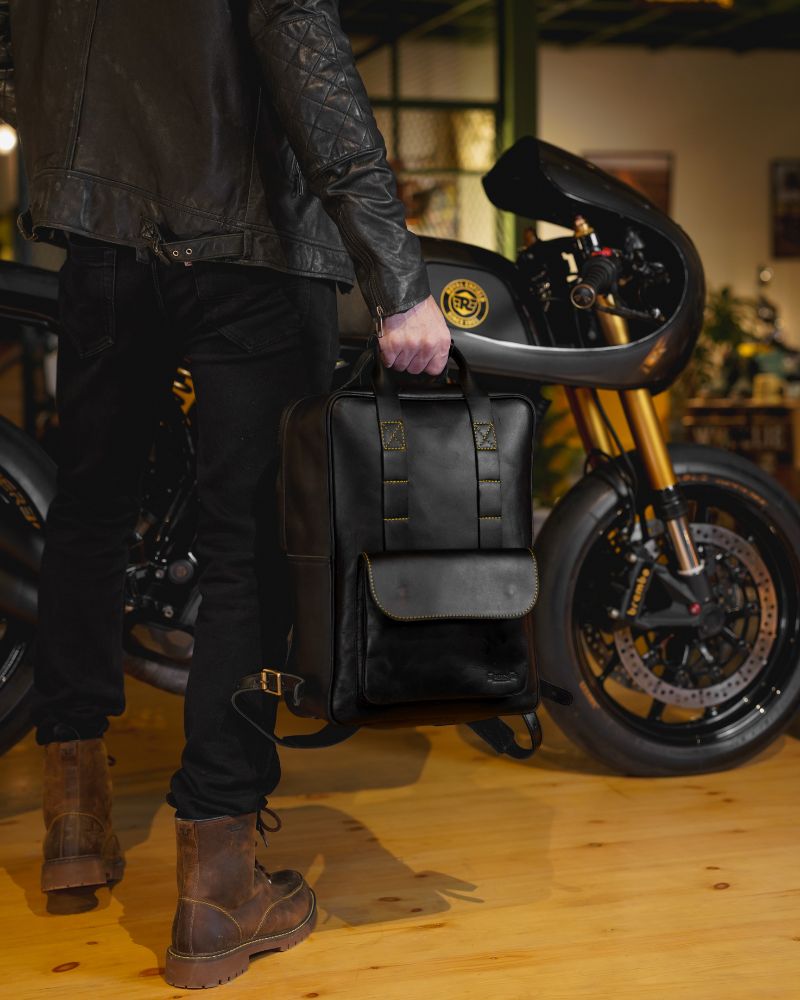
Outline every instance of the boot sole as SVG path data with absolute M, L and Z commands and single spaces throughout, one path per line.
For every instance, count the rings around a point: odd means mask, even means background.
M 202 989 L 216 987 L 236 978 L 248 970 L 250 959 L 263 952 L 286 951 L 305 940 L 312 932 L 316 924 L 317 914 L 316 899 L 312 891 L 312 907 L 308 915 L 301 925 L 284 933 L 250 941 L 226 953 L 209 957 L 194 957 L 175 954 L 170 947 L 167 951 L 164 975 L 166 982 L 173 987 L 188 989 Z
M 124 869 L 124 858 L 119 858 L 109 862 L 98 855 L 90 855 L 45 861 L 42 866 L 41 885 L 42 891 L 46 893 L 66 889 L 104 885 L 121 880 Z

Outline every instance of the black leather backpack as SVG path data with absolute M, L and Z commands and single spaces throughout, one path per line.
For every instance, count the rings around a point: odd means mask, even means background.
M 539 591 L 538 571 L 532 547 L 532 460 L 536 413 L 529 399 L 519 395 L 482 393 L 458 350 L 450 350 L 459 367 L 460 384 L 398 389 L 380 362 L 377 346 L 363 354 L 348 385 L 331 395 L 302 398 L 287 408 L 281 424 L 282 462 L 279 484 L 282 540 L 288 558 L 294 601 L 294 622 L 289 656 L 284 669 L 267 668 L 243 679 L 233 697 L 235 708 L 274 742 L 291 747 L 319 747 L 341 742 L 361 727 L 467 723 L 496 750 L 519 758 L 530 756 L 542 738 L 535 712 L 541 690 L 533 656 L 531 613 Z M 278 738 L 244 711 L 244 695 L 255 690 L 284 699 L 295 714 L 323 719 L 329 724 L 317 734 Z M 500 715 L 522 714 L 531 738 L 531 748 L 521 747 Z M 372 388 L 361 388 L 358 381 L 371 371 Z M 569 695 L 550 689 L 561 700 Z

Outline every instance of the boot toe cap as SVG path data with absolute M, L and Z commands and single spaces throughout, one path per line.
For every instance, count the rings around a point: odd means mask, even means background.
M 293 870 L 279 870 L 281 871 L 271 872 L 269 877 L 272 885 L 281 895 L 286 895 L 294 893 L 298 891 L 304 883 L 304 879 L 301 873 Z

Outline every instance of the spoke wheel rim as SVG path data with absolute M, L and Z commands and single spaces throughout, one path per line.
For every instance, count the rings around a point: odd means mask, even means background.
M 0 612 L 0 723 L 17 708 L 20 696 L 20 691 L 30 683 L 23 669 L 29 658 L 36 627 L 31 623 L 14 618 Z M 3 487 L 0 491 L 0 516 L 23 530 L 35 531 L 21 511 L 20 497 L 24 497 L 41 520 L 41 515 L 23 487 L 18 484 L 8 470 L 0 465 L 1 478 L 8 480 L 10 493 Z M 30 573 L 14 563 L 13 559 L 4 557 L 2 567 L 8 573 L 30 579 Z
M 602 593 L 602 577 L 592 587 L 591 574 L 598 574 L 595 554 L 605 544 L 602 538 L 596 541 L 586 559 L 575 589 L 574 635 L 581 671 L 592 693 L 624 725 L 653 740 L 692 747 L 732 737 L 775 707 L 796 664 L 796 645 L 800 629 L 798 610 L 800 574 L 787 542 L 765 508 L 720 488 L 693 481 L 684 475 L 682 485 L 690 505 L 690 517 L 701 515 L 705 520 L 692 524 L 692 532 L 698 542 L 711 548 L 710 538 L 738 534 L 736 554 L 749 562 L 755 583 L 766 597 L 759 642 L 742 677 L 737 669 L 733 680 L 727 680 L 730 698 L 719 700 L 720 690 L 688 700 L 690 705 L 674 705 L 670 700 L 669 669 L 661 663 L 666 680 L 651 682 L 652 694 L 637 684 L 636 671 L 627 670 L 623 661 L 627 640 L 635 640 L 631 630 L 597 627 L 596 610 L 587 616 L 579 606 L 582 587 L 598 595 Z M 605 527 L 604 537 L 623 522 L 612 512 Z M 721 515 L 735 526 L 713 523 Z M 664 700 L 658 699 L 659 683 Z
M 750 574 L 750 590 L 755 591 L 758 599 L 758 632 L 745 660 L 738 665 L 733 673 L 721 681 L 702 686 L 681 686 L 656 675 L 645 663 L 637 646 L 637 638 L 641 640 L 643 635 L 630 628 L 616 630 L 614 634 L 615 645 L 623 667 L 633 682 L 658 701 L 684 707 L 717 707 L 745 690 L 767 664 L 776 640 L 777 620 L 777 602 L 773 581 L 761 557 L 755 548 L 733 532 L 718 525 L 704 524 L 691 524 L 690 529 L 694 540 L 703 550 L 707 559 L 711 555 L 722 554 L 728 559 L 736 559 Z M 735 656 L 738 643 L 729 640 L 727 644 Z

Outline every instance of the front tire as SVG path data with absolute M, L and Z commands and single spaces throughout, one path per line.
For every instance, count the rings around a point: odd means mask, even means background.
M 727 630 L 732 640 L 719 648 L 735 650 L 735 642 L 757 656 L 732 657 L 728 675 L 712 664 L 718 684 L 706 677 L 692 690 L 692 671 L 669 662 L 682 638 L 672 635 L 638 661 L 638 676 L 618 653 L 631 653 L 631 641 L 621 643 L 619 626 L 609 620 L 604 604 L 612 605 L 613 582 L 624 554 L 614 537 L 628 521 L 629 491 L 625 486 L 619 461 L 584 478 L 559 502 L 536 541 L 543 589 L 534 616 L 538 666 L 548 680 L 572 692 L 572 706 L 550 705 L 550 714 L 568 737 L 586 752 L 620 773 L 646 776 L 684 775 L 727 769 L 748 760 L 771 743 L 788 724 L 800 704 L 800 507 L 777 483 L 746 460 L 726 452 L 700 446 L 682 445 L 669 448 L 676 472 L 689 504 L 693 533 L 707 541 L 708 558 L 716 558 L 733 581 L 727 593 L 738 587 L 753 622 L 751 639 L 744 626 Z M 668 685 L 680 704 L 647 710 L 648 688 L 676 675 L 687 688 Z M 652 508 L 652 495 L 639 465 L 637 503 L 640 513 Z M 735 553 L 759 567 L 760 591 L 737 561 Z M 757 607 L 759 593 L 775 597 L 769 607 Z M 642 673 L 642 663 L 652 665 L 653 678 Z M 664 637 L 650 635 L 653 644 Z M 723 542 L 734 552 L 722 551 Z M 638 466 L 635 453 L 628 458 Z
M 30 715 L 33 687 L 33 646 L 36 628 L 36 594 L 39 563 L 43 546 L 43 527 L 46 514 L 55 491 L 56 472 L 54 463 L 33 439 L 5 419 L 0 418 L 0 587 L 4 588 L 5 601 L 0 596 L 0 754 L 4 753 L 27 734 L 32 725 Z

